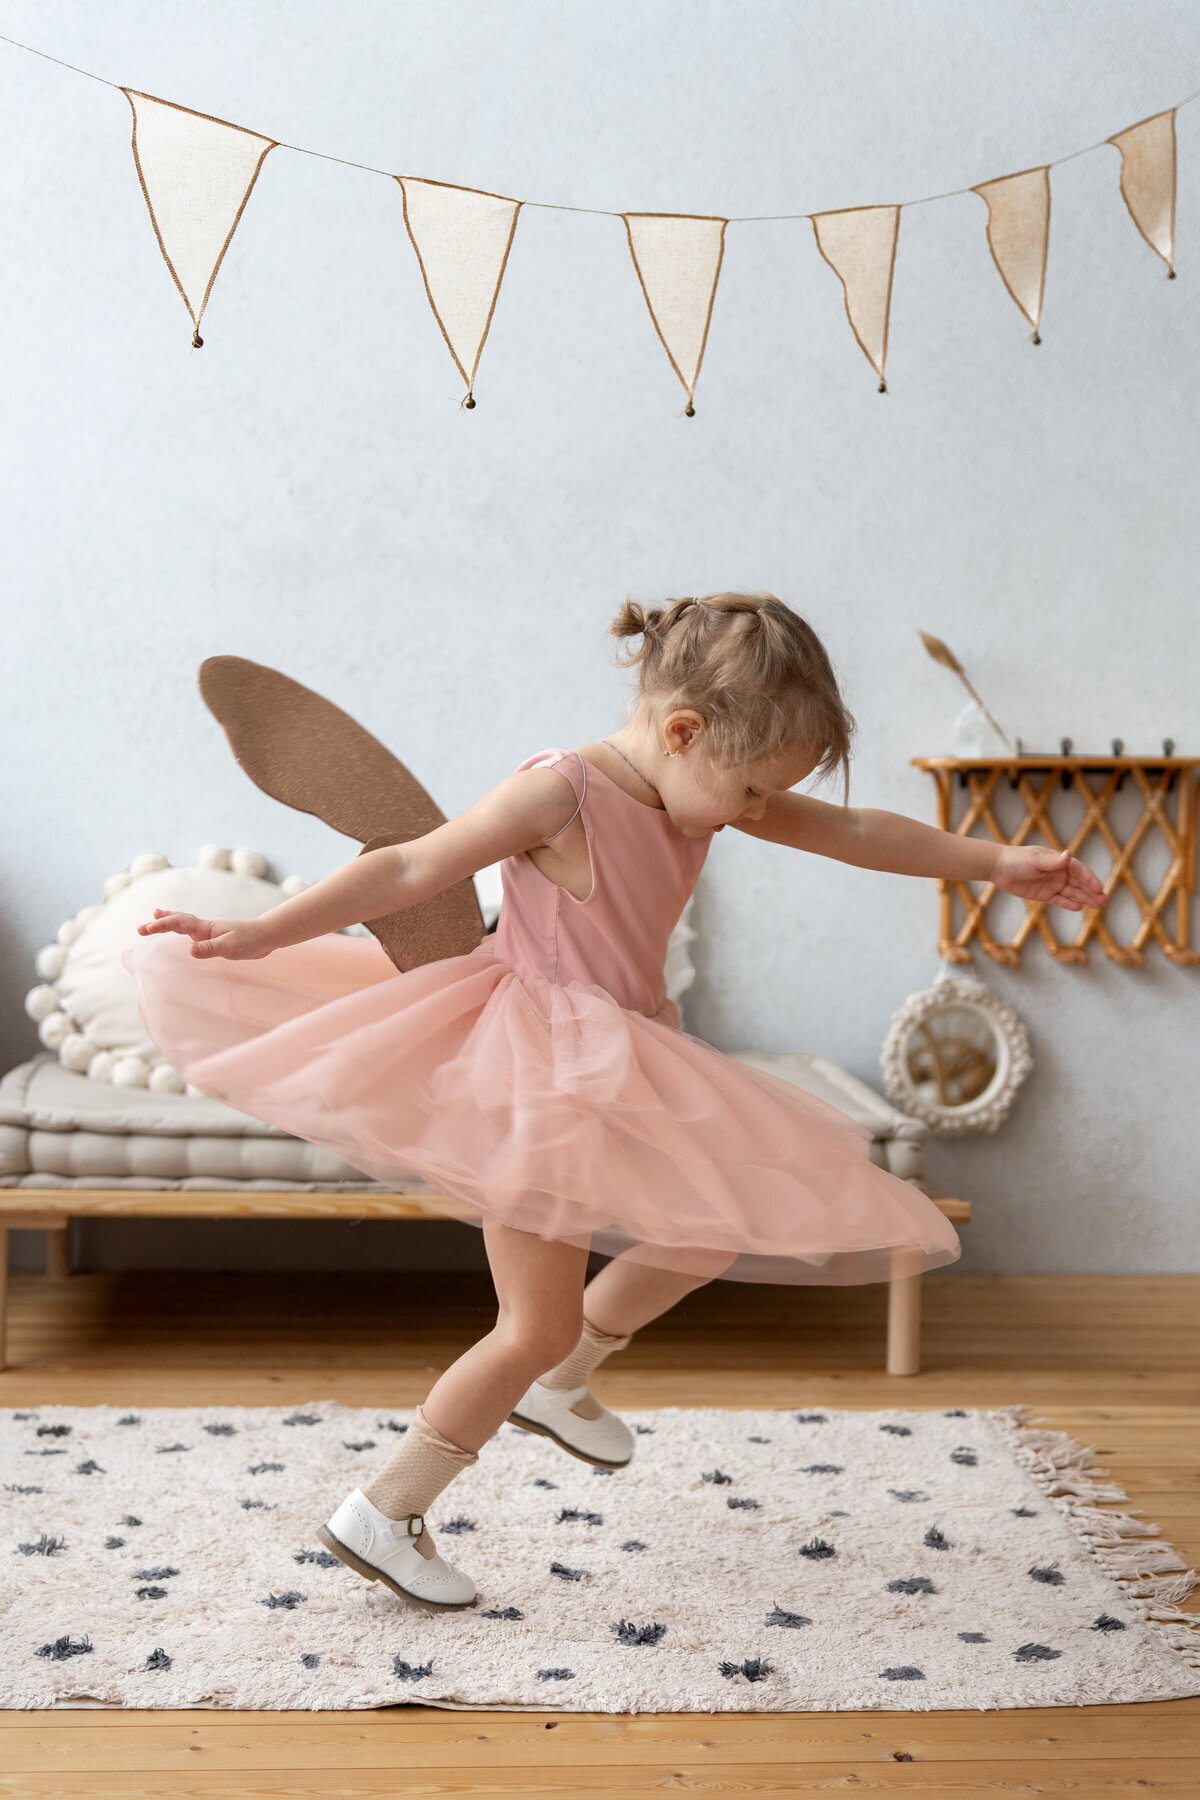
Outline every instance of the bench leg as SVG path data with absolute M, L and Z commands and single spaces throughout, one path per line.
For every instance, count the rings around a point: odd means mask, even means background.
M 60 1229 L 46 1229 L 44 1233 L 45 1255 L 45 1274 L 48 1279 L 58 1281 L 68 1280 L 72 1273 L 71 1221 L 67 1220 Z
M 7 1306 L 8 1284 L 8 1228 L 0 1226 L 0 1369 L 7 1368 Z
M 892 1252 L 888 1311 L 887 1374 L 897 1376 L 917 1375 L 920 1371 L 921 1295 L 921 1274 L 915 1271 L 919 1265 L 919 1255 L 916 1251 L 897 1249 Z

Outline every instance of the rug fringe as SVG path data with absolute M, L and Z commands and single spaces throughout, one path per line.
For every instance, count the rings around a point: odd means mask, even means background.
M 1096 1465 L 1094 1450 L 1076 1443 L 1068 1434 L 1025 1423 L 1030 1409 L 1017 1405 L 985 1413 L 1021 1467 L 1068 1518 L 1091 1557 L 1122 1589 L 1133 1610 L 1192 1668 L 1200 1669 L 1200 1613 L 1183 1612 L 1181 1606 L 1200 1585 L 1200 1578 L 1161 1536 L 1161 1527 L 1127 1512 L 1100 1509 L 1096 1501 L 1125 1502 L 1129 1497 L 1117 1484 L 1095 1479 L 1109 1473 Z

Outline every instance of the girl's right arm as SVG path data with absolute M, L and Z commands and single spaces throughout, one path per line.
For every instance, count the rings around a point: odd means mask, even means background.
M 460 815 L 422 837 L 360 855 L 302 893 L 250 921 L 213 920 L 156 909 L 154 919 L 138 926 L 140 936 L 174 932 L 190 937 L 193 958 L 260 959 L 274 950 L 417 905 L 496 861 L 540 845 L 569 819 L 576 805 L 574 789 L 564 774 L 546 767 L 513 773 Z

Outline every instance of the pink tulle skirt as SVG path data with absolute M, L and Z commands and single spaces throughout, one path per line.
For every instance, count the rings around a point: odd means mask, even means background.
M 125 955 L 149 1037 L 191 1084 L 232 1107 L 335 1152 L 374 1179 L 402 1190 L 413 1173 L 434 1184 L 451 1216 L 485 1220 L 689 1274 L 757 1281 L 838 1284 L 879 1281 L 948 1264 L 961 1253 L 956 1232 L 922 1193 L 868 1161 L 869 1132 L 803 1090 L 732 1060 L 673 1025 L 624 1009 L 600 987 L 518 974 L 483 945 L 469 954 L 398 973 L 374 941 L 331 934 L 244 964 L 191 958 L 188 939 L 167 935 L 144 940 Z

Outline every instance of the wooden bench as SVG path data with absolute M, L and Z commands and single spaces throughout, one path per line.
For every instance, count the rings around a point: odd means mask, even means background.
M 115 1188 L 97 1189 L 0 1188 L 0 1368 L 7 1367 L 7 1243 L 9 1229 L 38 1229 L 47 1233 L 47 1275 L 61 1280 L 70 1274 L 69 1226 L 73 1218 L 134 1218 L 286 1219 L 311 1218 L 348 1220 L 464 1217 L 461 1207 L 439 1196 L 411 1196 L 388 1191 L 364 1192 L 271 1191 L 245 1188 L 214 1191 Z M 886 1370 L 892 1376 L 916 1375 L 920 1370 L 921 1276 L 911 1271 L 912 1252 L 895 1251 L 889 1289 Z M 948 1197 L 926 1182 L 917 1183 L 955 1227 L 970 1223 L 970 1203 Z

